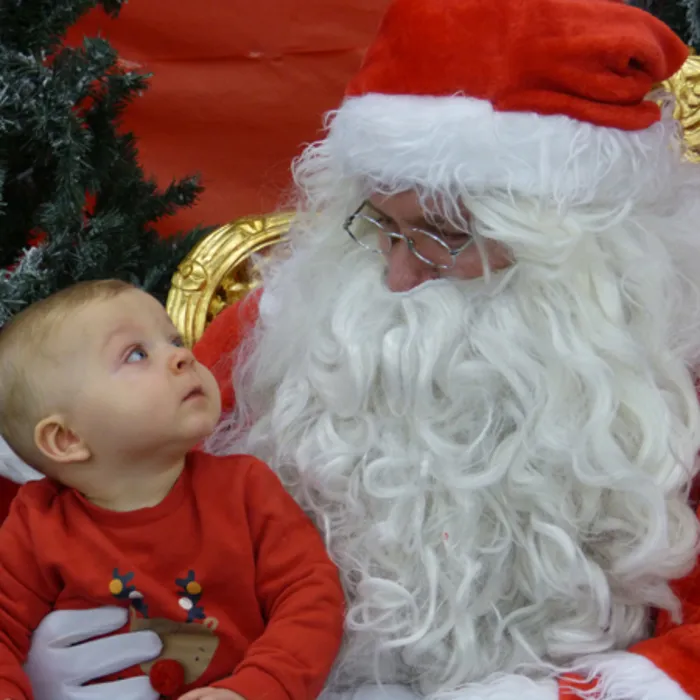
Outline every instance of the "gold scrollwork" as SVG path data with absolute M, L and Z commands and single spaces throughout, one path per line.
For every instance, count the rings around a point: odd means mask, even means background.
M 678 72 L 663 84 L 663 87 L 675 97 L 675 105 L 674 116 L 682 126 L 687 147 L 686 155 L 689 160 L 700 163 L 700 56 L 692 54 Z
M 268 215 L 245 217 L 214 230 L 196 245 L 181 263 L 173 276 L 166 304 L 167 311 L 181 334 L 186 345 L 190 348 L 199 339 L 210 321 L 225 308 L 243 297 L 261 283 L 251 259 L 253 255 L 277 243 L 289 229 L 293 214 L 288 212 Z

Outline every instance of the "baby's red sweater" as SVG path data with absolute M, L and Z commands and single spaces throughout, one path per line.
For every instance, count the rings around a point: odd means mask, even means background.
M 310 700 L 320 693 L 341 642 L 344 599 L 338 576 L 316 529 L 265 464 L 248 456 L 217 457 L 192 452 L 183 473 L 165 499 L 154 507 L 126 513 L 107 511 L 92 504 L 75 491 L 46 479 L 22 486 L 0 531 L 0 698 L 32 698 L 31 688 L 21 668 L 28 652 L 31 633 L 51 609 L 87 609 L 114 604 L 131 607 L 131 628 L 170 632 L 173 655 L 185 666 L 187 684 L 177 692 L 207 686 L 229 689 L 251 700 Z M 137 675 L 151 668 L 145 664 L 122 675 Z

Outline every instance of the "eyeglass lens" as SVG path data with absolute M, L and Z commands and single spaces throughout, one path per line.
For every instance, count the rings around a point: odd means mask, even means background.
M 394 242 L 404 238 L 408 241 L 414 252 L 419 257 L 430 263 L 440 267 L 452 267 L 454 263 L 453 257 L 448 247 L 445 243 L 435 239 L 418 229 L 413 229 L 407 232 L 403 236 L 385 227 L 371 216 L 359 212 L 351 223 L 350 230 L 357 241 L 366 248 L 385 255 L 389 253 Z

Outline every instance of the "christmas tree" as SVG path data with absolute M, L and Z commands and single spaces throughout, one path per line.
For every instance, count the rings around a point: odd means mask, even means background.
M 700 0 L 628 0 L 628 4 L 647 10 L 670 26 L 686 43 L 694 49 L 696 53 L 700 53 Z
M 140 169 L 134 136 L 120 129 L 120 118 L 125 108 L 147 88 L 148 76 L 124 68 L 110 44 L 102 38 L 86 38 L 80 47 L 66 47 L 61 41 L 68 28 L 99 3 L 108 14 L 117 15 L 123 0 L 9 0 L 0 2 L 0 325 L 24 306 L 79 280 L 115 277 L 129 281 L 165 300 L 171 276 L 180 260 L 207 231 L 200 229 L 162 240 L 155 229 L 157 222 L 183 206 L 192 206 L 201 190 L 194 176 L 172 183 L 162 191 Z

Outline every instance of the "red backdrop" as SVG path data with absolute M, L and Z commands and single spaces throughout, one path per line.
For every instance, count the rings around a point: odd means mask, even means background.
M 289 187 L 289 163 L 304 143 L 319 137 L 322 113 L 339 105 L 346 81 L 356 69 L 389 0 L 129 0 L 116 21 L 97 11 L 88 16 L 69 34 L 70 42 L 84 33 L 106 35 L 124 59 L 154 74 L 149 92 L 129 107 L 124 125 L 138 136 L 144 169 L 163 183 L 192 172 L 201 172 L 206 190 L 198 206 L 163 224 L 163 233 L 195 225 L 223 223 L 237 216 L 275 209 Z

